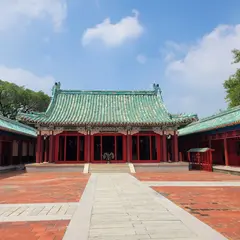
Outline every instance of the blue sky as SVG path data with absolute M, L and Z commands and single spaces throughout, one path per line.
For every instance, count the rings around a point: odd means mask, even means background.
M 37 90 L 42 90 L 50 94 L 54 81 L 60 81 L 63 89 L 109 89 L 120 90 L 151 89 L 152 83 L 159 83 L 162 89 L 164 101 L 169 111 L 174 113 L 189 112 L 198 113 L 200 117 L 215 113 L 222 109 L 226 108 L 224 90 L 222 84 L 225 79 L 236 70 L 237 66 L 231 64 L 232 58 L 231 49 L 240 47 L 240 0 L 227 1 L 223 0 L 154 0 L 150 1 L 128 0 L 29 0 L 22 1 L 8 0 L 0 0 L 0 7 L 2 13 L 0 17 L 0 79 L 10 81 Z

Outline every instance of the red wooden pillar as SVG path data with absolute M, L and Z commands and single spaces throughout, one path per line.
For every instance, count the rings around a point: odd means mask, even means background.
M 41 154 L 42 145 L 41 147 L 42 143 L 41 135 L 40 133 L 37 137 L 37 141 L 36 154 L 36 163 L 41 163 L 42 157 L 42 152 Z
M 88 131 L 87 136 L 87 162 L 90 163 L 92 157 L 92 160 L 94 160 L 94 153 L 93 155 L 94 147 L 94 142 L 93 140 L 91 141 L 91 135 L 90 131 Z M 93 139 L 93 135 L 92 137 Z
M 162 159 L 163 157 L 162 161 L 166 162 L 168 160 L 167 155 L 167 141 L 165 133 L 163 131 L 162 140 Z
M 127 135 L 123 135 L 122 137 L 123 141 L 123 161 L 126 162 L 127 160 Z
M 67 137 L 68 136 L 64 135 L 64 140 L 65 138 L 64 143 L 64 160 L 62 161 L 66 161 L 66 151 L 67 141 Z
M 225 163 L 226 166 L 229 166 L 228 149 L 227 139 L 225 135 L 224 140 L 224 149 Z
M 179 158 L 178 153 L 178 136 L 176 130 L 174 133 L 174 161 L 177 162 Z
M 49 137 L 49 160 L 50 164 L 52 162 L 54 162 L 53 155 L 53 131 L 52 133 Z
M 49 138 L 47 137 L 45 138 L 44 136 L 44 162 L 47 162 L 48 156 L 48 142 Z
M 128 140 L 127 146 L 128 144 L 127 148 L 128 146 L 128 160 L 127 158 L 128 162 L 132 162 L 132 136 L 130 131 L 129 131 L 127 136 Z
M 160 162 L 161 160 L 161 135 L 157 134 L 156 136 L 157 146 L 157 161 Z

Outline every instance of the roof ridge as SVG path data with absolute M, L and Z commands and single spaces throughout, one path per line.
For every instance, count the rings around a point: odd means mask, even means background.
M 186 127 L 195 125 L 196 124 L 208 121 L 216 118 L 219 117 L 232 113 L 236 111 L 240 110 L 240 105 L 237 106 L 229 109 L 224 110 L 220 112 L 204 118 L 197 120 L 199 121 L 193 122 L 187 126 Z
M 81 94 L 103 94 L 101 95 L 107 94 L 111 94 L 128 95 L 132 95 L 136 94 L 141 95 L 157 95 L 155 91 L 151 90 L 62 90 L 62 89 L 58 91 L 60 94 L 63 93 Z

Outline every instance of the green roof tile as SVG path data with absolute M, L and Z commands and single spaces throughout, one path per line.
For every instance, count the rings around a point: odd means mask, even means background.
M 212 149 L 209 148 L 193 148 L 187 151 L 188 152 L 193 152 L 191 153 L 200 152 L 206 152 Z
M 53 91 L 53 95 L 52 100 L 46 112 L 46 113 L 19 114 L 19 118 L 22 120 L 34 123 L 38 123 L 44 125 L 55 125 L 68 126 L 72 125 L 76 126 L 87 125 L 147 125 L 156 126 L 164 124 L 172 125 L 184 122 L 185 123 L 193 122 L 193 117 L 173 118 L 171 116 L 168 112 L 162 100 L 161 93 L 155 89 L 154 91 L 84 91 L 62 90 L 56 87 Z
M 232 108 L 209 117 L 200 120 L 192 123 L 185 127 L 179 130 L 179 134 L 180 136 L 187 135 L 195 133 L 207 131 L 215 129 L 233 125 L 240 124 L 240 105 L 236 107 Z
M 20 123 L 16 121 L 14 121 L 0 115 L 0 129 L 6 131 L 13 132 L 19 134 L 27 135 L 30 136 L 35 137 L 37 136 L 37 132 L 36 129 L 33 128 L 26 125 Z

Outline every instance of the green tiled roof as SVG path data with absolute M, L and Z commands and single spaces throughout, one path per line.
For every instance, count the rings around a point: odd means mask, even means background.
M 193 148 L 187 151 L 190 152 L 206 152 L 212 149 L 208 148 Z
M 179 135 L 181 136 L 195 133 L 207 131 L 219 128 L 240 124 L 240 105 L 236 107 L 232 108 L 209 117 L 200 120 L 196 122 L 194 122 L 183 128 L 179 130 Z
M 61 90 L 59 85 L 57 83 L 53 91 L 53 95 L 52 100 L 46 112 L 46 113 L 19 114 L 19 118 L 22 120 L 33 123 L 38 123 L 44 125 L 74 126 L 99 125 L 107 125 L 111 126 L 118 125 L 136 125 L 141 126 L 152 125 L 150 126 L 167 125 L 172 126 L 178 124 L 192 122 L 195 117 L 172 118 L 170 114 L 167 111 L 162 100 L 160 89 L 156 85 L 154 91 L 83 91 Z
M 19 134 L 26 135 L 34 137 L 38 136 L 37 135 L 37 131 L 33 128 L 26 125 L 20 123 L 16 121 L 14 121 L 0 115 L 0 129 L 6 131 L 13 132 Z

